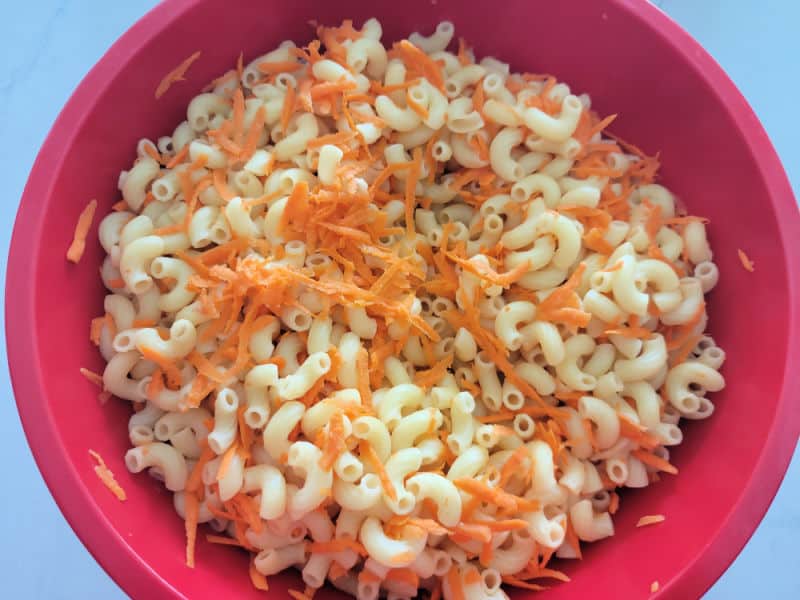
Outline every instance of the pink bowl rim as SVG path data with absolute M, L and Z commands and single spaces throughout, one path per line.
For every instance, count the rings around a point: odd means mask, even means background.
M 36 159 L 21 199 L 10 248 L 6 284 L 6 343 L 12 382 L 23 427 L 37 464 L 54 499 L 80 540 L 111 577 L 132 597 L 165 598 L 185 597 L 129 547 L 108 521 L 68 458 L 46 399 L 37 341 L 29 334 L 34 320 L 35 278 L 29 277 L 38 260 L 42 224 L 35 199 L 51 194 L 53 175 L 60 171 L 64 158 L 61 148 L 69 147 L 101 94 L 137 52 L 174 21 L 181 18 L 199 0 L 170 0 L 157 5 L 120 37 L 79 84 L 55 122 Z M 769 432 L 752 475 L 719 529 L 689 564 L 662 589 L 662 594 L 677 597 L 699 597 L 721 576 L 747 542 L 765 514 L 787 470 L 800 430 L 800 414 L 793 406 L 792 397 L 800 392 L 800 373 L 788 367 L 800 361 L 800 336 L 789 337 L 780 399 Z M 681 54 L 719 97 L 749 145 L 756 166 L 766 184 L 775 212 L 787 266 L 790 315 L 787 331 L 794 331 L 800 322 L 800 251 L 800 215 L 788 180 L 776 152 L 750 106 L 716 61 L 686 32 L 659 9 L 644 0 L 608 0 L 636 18 Z

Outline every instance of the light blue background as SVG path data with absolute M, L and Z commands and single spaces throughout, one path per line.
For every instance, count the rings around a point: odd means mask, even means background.
M 4 1 L 4 18 L 0 20 L 0 179 L 5 184 L 0 207 L 0 256 L 6 255 L 17 205 L 34 158 L 56 116 L 76 85 L 119 35 L 157 2 L 153 0 L 32 0 L 13 3 L 13 14 Z M 3 526 L 0 535 L 0 578 L 3 598 L 113 599 L 126 597 L 85 550 L 62 517 L 38 473 L 22 433 L 9 382 L 3 342 L 0 363 L 0 454 L 3 458 L 3 480 L 0 503 Z M 797 196 L 800 189 L 800 155 L 798 118 L 800 37 L 795 26 L 800 18 L 800 6 L 792 0 L 661 0 L 655 2 L 697 38 L 723 66 L 754 107 L 784 162 Z M 742 553 L 705 598 L 713 600 L 737 598 L 800 598 L 800 460 L 797 455 L 768 514 Z M 5 281 L 5 260 L 0 266 Z

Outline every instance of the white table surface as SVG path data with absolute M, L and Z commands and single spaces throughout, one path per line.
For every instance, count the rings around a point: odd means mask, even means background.
M 34 158 L 56 116 L 76 85 L 119 35 L 155 4 L 155 0 L 32 0 L 14 3 L 14 11 L 5 10 L 0 25 L 0 178 L 6 184 L 0 207 L 0 256 L 6 256 L 17 205 Z M 0 456 L 4 457 L 4 482 L 0 496 L 0 515 L 4 515 L 0 547 L 0 579 L 3 583 L 2 598 L 111 599 L 127 597 L 86 551 L 59 512 L 35 466 L 20 425 L 12 395 L 3 342 L 0 354 Z M 655 3 L 687 29 L 720 62 L 754 107 L 782 158 L 796 193 L 800 197 L 800 153 L 797 103 L 800 93 L 797 59 L 800 55 L 800 36 L 796 28 L 800 5 L 792 0 L 659 0 Z M 800 461 L 797 454 L 767 516 L 739 557 L 705 597 L 711 600 L 743 598 L 787 599 L 800 597 L 800 553 L 796 545 L 800 532 Z M 5 260 L 0 266 L 5 281 Z

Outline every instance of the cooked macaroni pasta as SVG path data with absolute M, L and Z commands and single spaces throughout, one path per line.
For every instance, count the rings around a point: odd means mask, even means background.
M 500 585 L 537 580 L 549 556 L 577 557 L 580 544 L 613 535 L 618 487 L 643 487 L 658 479 L 657 471 L 675 473 L 666 448 L 681 442 L 680 418 L 707 418 L 715 408 L 708 394 L 722 389 L 724 352 L 706 335 L 706 296 L 719 279 L 704 220 L 682 214 L 673 194 L 655 182 L 658 160 L 603 134 L 607 122 L 591 111 L 589 99 L 551 76 L 513 73 L 498 58 L 477 59 L 462 40 L 455 52 L 453 23 L 385 46 L 380 23 L 372 18 L 361 26 L 318 27 L 319 39 L 299 49 L 290 41 L 228 73 L 189 103 L 185 119 L 170 136 L 140 142 L 138 158 L 119 180 L 122 203 L 100 223 L 106 312 L 92 323 L 92 337 L 108 363 L 101 379 L 107 391 L 134 404 L 125 463 L 133 473 L 147 469 L 175 495 L 174 506 L 186 523 L 191 561 L 198 523 L 207 523 L 252 552 L 253 571 L 267 577 L 293 566 L 301 571 L 308 595 L 327 581 L 361 599 L 443 596 L 446 600 L 507 597 Z

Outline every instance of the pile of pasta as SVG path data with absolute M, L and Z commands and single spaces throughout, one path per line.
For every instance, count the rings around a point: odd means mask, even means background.
M 619 488 L 648 486 L 663 472 L 675 474 L 668 448 L 682 442 L 679 420 L 708 418 L 714 408 L 706 393 L 721 390 L 724 353 L 704 332 L 707 320 L 704 296 L 718 281 L 703 219 L 684 215 L 671 193 L 655 181 L 659 161 L 604 132 L 614 117 L 599 119 L 589 101 L 552 76 L 515 72 L 495 57 L 478 60 L 446 21 L 427 37 L 416 33 L 386 49 L 380 24 L 372 18 L 361 26 L 317 27 L 318 38 L 301 48 L 290 42 L 223 75 L 193 99 L 173 135 L 139 143 L 137 161 L 119 180 L 122 199 L 100 225 L 106 312 L 92 323 L 92 336 L 107 362 L 102 378 L 106 391 L 134 404 L 126 466 L 135 474 L 147 469 L 174 494 L 174 507 L 187 524 L 187 563 L 193 567 L 198 523 L 209 524 L 208 541 L 238 546 L 251 553 L 250 576 L 264 590 L 269 576 L 295 566 L 307 587 L 293 596 L 307 599 L 327 581 L 359 598 L 507 598 L 500 584 L 536 589 L 567 576 L 548 566 L 552 557 L 580 558 L 581 544 L 613 535 Z

